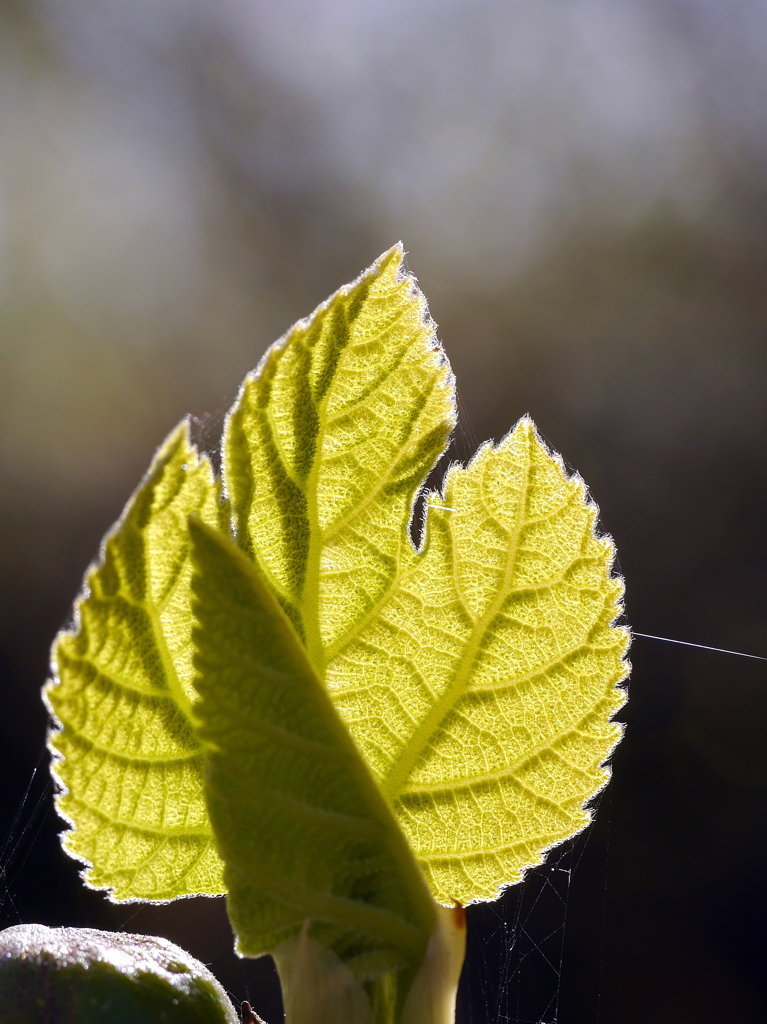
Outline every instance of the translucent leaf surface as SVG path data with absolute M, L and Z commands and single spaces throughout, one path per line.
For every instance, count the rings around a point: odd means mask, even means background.
M 197 570 L 194 577 L 199 703 L 195 710 L 200 723 L 199 733 L 209 749 L 206 779 L 210 814 L 225 864 L 229 912 L 242 954 L 254 956 L 277 948 L 300 932 L 305 919 L 312 922 L 312 939 L 331 949 L 364 980 L 400 967 L 413 976 L 422 959 L 437 916 L 428 887 L 390 808 L 342 722 L 286 614 L 250 561 L 226 537 L 193 520 L 191 526 Z
M 611 625 L 620 611 L 621 583 L 611 576 L 612 543 L 594 535 L 595 510 L 578 478 L 568 479 L 559 460 L 547 451 L 526 419 L 498 447 L 484 446 L 467 469 L 452 467 L 442 493 L 429 496 L 422 551 L 414 551 L 408 527 L 414 494 L 445 445 L 454 417 L 453 382 L 412 279 L 402 273 L 400 249 L 396 247 L 274 346 L 244 386 L 226 427 L 225 484 L 234 506 L 238 540 L 293 620 L 311 660 L 381 785 L 441 903 L 493 898 L 552 846 L 579 831 L 590 819 L 585 804 L 607 780 L 604 762 L 621 734 L 611 717 L 623 702 L 627 633 Z
M 110 889 L 115 899 L 165 900 L 192 893 L 224 893 L 221 862 L 216 851 L 202 790 L 202 750 L 193 728 L 191 570 L 187 517 L 191 512 L 211 523 L 225 525 L 219 492 L 207 459 L 198 457 L 183 423 L 168 437 L 122 517 L 104 543 L 101 560 L 89 570 L 71 631 L 62 631 L 53 648 L 57 678 L 45 688 L 47 701 L 60 726 L 51 736 L 55 772 L 65 789 L 57 798 L 58 809 L 74 826 L 63 838 L 67 851 L 91 865 L 85 876 L 91 886 Z
M 452 376 L 414 280 L 403 271 L 399 246 L 285 335 L 246 380 L 226 424 L 223 471 L 240 554 L 226 541 L 227 526 L 214 477 L 181 428 L 168 439 L 89 575 L 73 631 L 61 634 L 54 652 L 59 680 L 46 693 L 61 728 L 52 739 L 65 792 L 58 807 L 77 827 L 64 840 L 70 852 L 93 865 L 88 880 L 122 899 L 167 899 L 194 892 L 219 893 L 225 886 L 203 793 L 203 756 L 193 704 L 201 693 L 210 764 L 207 798 L 230 880 L 233 914 L 243 950 L 256 953 L 299 933 L 305 919 L 362 977 L 423 949 L 429 914 L 426 881 L 439 902 L 486 900 L 588 822 L 587 802 L 607 780 L 604 764 L 621 731 L 610 719 L 623 701 L 627 633 L 615 626 L 622 584 L 611 575 L 612 544 L 594 533 L 595 512 L 578 477 L 570 478 L 524 419 L 498 446 L 485 445 L 468 467 L 451 467 L 441 493 L 429 494 L 421 551 L 410 540 L 410 517 L 418 490 L 445 447 L 456 416 Z M 189 514 L 222 533 L 222 540 L 199 526 L 208 547 L 199 553 L 199 676 L 192 676 Z M 267 779 L 281 781 L 281 797 L 267 808 Z M 227 586 L 237 591 L 228 625 L 223 614 Z M 291 848 L 283 858 L 269 837 L 278 832 Z M 290 799 L 304 804 L 293 820 L 285 810 Z M 317 811 L 312 827 L 297 828 L 303 814 Z M 210 595 L 217 586 L 223 603 L 217 610 Z
M 387 597 L 411 545 L 405 529 L 417 490 L 445 447 L 455 420 L 453 378 L 427 315 L 425 299 L 402 269 L 402 249 L 395 246 L 354 283 L 341 290 L 269 350 L 256 373 L 248 377 L 228 419 L 224 445 L 225 486 L 233 504 L 238 542 L 256 561 L 293 620 L 317 669 L 322 672 L 331 652 L 341 646 Z
M 584 805 L 605 783 L 609 774 L 603 764 L 620 736 L 620 726 L 609 721 L 626 697 L 617 684 L 626 676 L 627 631 L 610 625 L 620 611 L 621 582 L 611 576 L 612 542 L 594 535 L 595 506 L 586 501 L 582 480 L 567 477 L 560 461 L 545 450 L 529 420 L 523 420 L 499 446 L 484 445 L 467 469 L 451 467 L 442 494 L 429 494 L 424 550 L 407 553 L 387 600 L 327 666 L 327 683 L 336 705 L 382 785 L 440 903 L 496 898 L 500 886 L 519 880 L 522 869 L 540 862 L 544 851 L 582 829 L 590 818 Z

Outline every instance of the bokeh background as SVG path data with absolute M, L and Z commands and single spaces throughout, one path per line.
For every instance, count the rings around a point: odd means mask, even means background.
M 236 960 L 221 900 L 189 900 L 165 907 L 112 906 L 79 883 L 76 865 L 61 855 L 50 798 L 39 687 L 46 677 L 49 643 L 67 616 L 85 568 L 166 432 L 189 411 L 201 445 L 212 451 L 240 380 L 272 340 L 395 241 L 403 239 L 458 377 L 463 419 L 451 455 L 466 459 L 479 439 L 500 437 L 525 411 L 591 487 L 627 578 L 627 621 L 642 632 L 767 656 L 767 5 L 761 0 L 77 0 L 3 0 L 0 10 L 0 810 L 0 925 L 30 921 L 140 930 L 167 935 L 213 966 L 236 999 L 248 997 L 271 1024 L 282 1019 L 270 962 Z M 497 904 L 471 910 L 471 947 L 460 999 L 461 1024 L 713 1024 L 767 1021 L 767 663 L 636 638 L 626 735 L 592 827 Z

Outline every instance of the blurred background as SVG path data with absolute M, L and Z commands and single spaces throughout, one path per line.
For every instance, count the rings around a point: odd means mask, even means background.
M 169 428 L 190 411 L 200 444 L 212 452 L 240 381 L 273 339 L 397 240 L 403 239 L 458 378 L 463 421 L 450 455 L 466 459 L 479 439 L 500 437 L 525 412 L 592 488 L 627 581 L 627 619 L 642 632 L 767 656 L 767 4 L 759 0 L 245 0 L 2 0 L 0 7 L 0 751 L 0 927 L 22 921 L 140 930 L 166 935 L 211 965 L 237 999 L 249 998 L 271 1024 L 282 1018 L 271 964 L 236 960 L 221 900 L 189 900 L 165 907 L 114 906 L 81 886 L 75 866 L 59 850 L 44 745 L 46 719 L 39 697 L 53 635 L 67 618 L 84 570 Z M 636 638 L 626 734 L 592 827 L 496 904 L 471 910 L 471 947 L 460 998 L 461 1024 L 717 1024 L 767 1021 L 767 662 Z

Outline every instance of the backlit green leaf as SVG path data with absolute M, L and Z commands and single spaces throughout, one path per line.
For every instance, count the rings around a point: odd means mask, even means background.
M 234 505 L 237 538 L 292 619 L 314 666 L 379 781 L 440 901 L 490 899 L 541 858 L 544 851 L 580 830 L 590 818 L 583 806 L 606 782 L 604 762 L 621 734 L 611 717 L 623 702 L 627 633 L 614 627 L 622 586 L 611 574 L 612 543 L 594 535 L 595 511 L 579 478 L 570 478 L 537 438 L 532 423 L 525 419 L 498 447 L 484 445 L 468 468 L 452 467 L 442 493 L 429 495 L 422 551 L 415 551 L 408 528 L 415 493 L 444 447 L 454 419 L 453 382 L 414 280 L 401 272 L 402 250 L 395 248 L 275 345 L 245 384 L 226 425 L 225 485 Z
M 453 379 L 427 314 L 425 300 L 410 276 L 402 273 L 402 249 L 395 246 L 354 283 L 339 291 L 307 320 L 298 322 L 266 355 L 257 371 L 247 378 L 227 422 L 224 443 L 225 487 L 233 505 L 237 540 L 255 561 L 293 620 L 318 671 L 323 672 L 328 660 L 387 598 L 412 547 L 405 528 L 417 490 L 445 448 L 455 420 Z
M 191 520 L 196 566 L 194 580 L 199 704 L 195 707 L 201 737 L 209 749 L 206 777 L 209 810 L 224 863 L 229 912 L 242 954 L 253 956 L 277 949 L 301 931 L 305 919 L 312 921 L 311 938 L 336 954 L 364 982 L 398 969 L 411 981 L 423 957 L 438 914 L 423 876 L 389 806 L 343 724 L 285 612 L 249 560 L 222 534 Z M 316 1002 L 319 992 L 304 995 Z
M 223 894 L 222 866 L 213 839 L 202 790 L 202 750 L 190 717 L 193 700 L 191 570 L 187 516 L 192 513 L 222 528 L 226 520 L 209 462 L 191 446 L 185 422 L 168 437 L 117 525 L 105 540 L 101 560 L 88 571 L 72 630 L 60 633 L 52 652 L 57 678 L 46 687 L 46 699 L 60 726 L 51 736 L 55 771 L 64 788 L 56 800 L 59 811 L 74 827 L 63 837 L 66 850 L 90 865 L 85 877 L 90 886 L 110 889 L 115 900 L 166 900 L 191 893 Z
M 540 442 L 530 421 L 525 418 L 499 446 L 483 445 L 468 468 L 451 467 L 442 493 L 428 494 L 424 547 L 420 553 L 408 552 L 388 599 L 328 664 L 326 679 L 333 699 L 391 803 L 439 902 L 493 899 L 501 886 L 518 880 L 524 867 L 539 863 L 545 850 L 580 831 L 590 820 L 584 805 L 608 780 L 603 763 L 620 737 L 620 727 L 609 720 L 626 698 L 617 685 L 626 675 L 627 632 L 610 625 L 620 611 L 621 582 L 611 576 L 612 542 L 594 535 L 595 506 L 586 501 L 581 479 L 567 477 L 560 462 Z
M 456 418 L 453 380 L 415 281 L 402 270 L 402 250 L 397 246 L 273 346 L 244 384 L 227 421 L 222 452 L 236 545 L 208 462 L 199 458 L 182 427 L 169 437 L 88 577 L 73 630 L 60 635 L 55 651 L 58 680 L 47 687 L 47 699 L 62 728 L 51 738 L 63 791 L 58 808 L 77 826 L 64 839 L 70 852 L 91 864 L 88 881 L 125 900 L 223 892 L 222 855 L 240 949 L 249 954 L 298 948 L 312 971 L 331 950 L 338 960 L 337 983 L 349 968 L 375 999 L 384 999 L 383 977 L 413 978 L 438 915 L 434 904 L 490 899 L 588 821 L 587 803 L 608 778 L 604 765 L 621 732 L 611 719 L 622 703 L 627 632 L 612 625 L 620 611 L 621 582 L 612 575 L 613 544 L 595 533 L 595 511 L 579 478 L 568 476 L 525 418 L 498 446 L 484 445 L 467 468 L 451 466 L 441 491 L 427 495 L 421 549 L 411 542 L 411 517 L 419 489 L 447 445 Z M 420 1016 L 443 966 L 437 961 L 413 987 L 411 1012 Z M 191 529 L 195 538 L 197 675 L 192 669 Z

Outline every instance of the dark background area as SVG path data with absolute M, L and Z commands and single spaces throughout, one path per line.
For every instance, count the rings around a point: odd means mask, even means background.
M 76 865 L 60 852 L 47 772 L 42 684 L 51 640 L 68 615 L 83 572 L 166 432 L 187 412 L 196 415 L 201 445 L 211 451 L 241 378 L 288 326 L 402 237 L 458 378 L 463 420 L 452 453 L 465 459 L 484 437 L 500 438 L 525 411 L 592 489 L 627 581 L 627 620 L 638 631 L 766 656 L 767 640 L 767 8 L 762 0 L 281 0 L 55 0 L 5 0 L 0 8 L 0 838 L 0 927 L 21 921 L 128 929 L 166 935 L 212 966 L 237 999 L 248 997 L 271 1024 L 281 1019 L 270 962 L 236 960 L 222 900 L 188 900 L 164 907 L 114 906 L 79 883 Z M 592 826 L 497 903 L 473 908 L 460 1021 L 577 1024 L 756 1024 L 767 1019 L 767 663 L 636 638 L 624 738 Z

